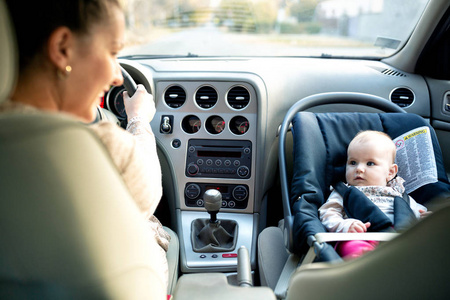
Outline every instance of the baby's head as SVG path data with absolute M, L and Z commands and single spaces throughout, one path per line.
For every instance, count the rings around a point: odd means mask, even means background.
M 382 132 L 369 130 L 360 132 L 353 138 L 348 147 L 347 153 L 346 176 L 347 183 L 353 186 L 384 186 L 397 175 L 398 167 L 395 163 L 396 149 L 395 145 L 389 136 Z

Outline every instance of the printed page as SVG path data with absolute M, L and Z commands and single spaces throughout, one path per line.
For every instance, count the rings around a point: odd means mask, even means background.
M 405 180 L 405 189 L 408 194 L 424 185 L 438 181 L 436 164 L 430 132 L 428 126 L 424 126 L 412 130 L 398 137 L 393 140 L 397 148 L 396 164 L 398 165 L 398 175 Z

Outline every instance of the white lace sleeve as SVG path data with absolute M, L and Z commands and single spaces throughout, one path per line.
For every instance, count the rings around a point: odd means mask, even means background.
M 150 126 L 142 117 L 134 117 L 129 120 L 126 130 L 134 136 L 136 141 L 136 148 L 142 166 L 146 173 L 147 183 L 149 185 L 152 192 L 150 202 L 152 206 L 148 211 L 148 218 L 154 213 L 162 195 L 161 169 L 159 159 L 157 155 L 157 151 L 155 138 Z

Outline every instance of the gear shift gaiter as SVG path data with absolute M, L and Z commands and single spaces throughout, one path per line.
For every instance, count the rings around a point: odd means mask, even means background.
M 212 252 L 226 252 L 235 250 L 237 240 L 238 226 L 236 221 L 223 219 L 221 220 L 217 219 L 217 214 L 220 209 L 222 201 L 222 196 L 220 192 L 214 189 L 210 189 L 205 192 L 204 197 L 205 208 L 210 215 L 210 219 L 197 219 L 192 222 L 191 227 L 191 239 L 194 252 L 201 252 L 205 253 Z

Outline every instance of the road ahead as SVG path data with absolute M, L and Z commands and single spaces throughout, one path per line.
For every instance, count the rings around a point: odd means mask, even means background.
M 384 56 L 389 54 L 380 49 L 359 45 L 355 47 L 355 41 L 347 40 L 348 46 L 345 45 L 346 39 L 339 40 L 335 37 L 291 35 L 278 36 L 274 35 L 251 34 L 243 33 L 230 33 L 212 26 L 205 26 L 197 28 L 190 28 L 177 32 L 168 35 L 164 35 L 148 44 L 136 46 L 125 49 L 120 55 L 146 54 L 155 55 L 176 55 L 185 56 L 189 55 L 208 56 L 320 56 L 322 53 L 337 56 Z M 329 41 L 331 45 L 327 47 L 316 47 L 318 41 L 322 46 Z M 331 44 L 336 42 L 337 39 L 341 44 L 337 46 Z

